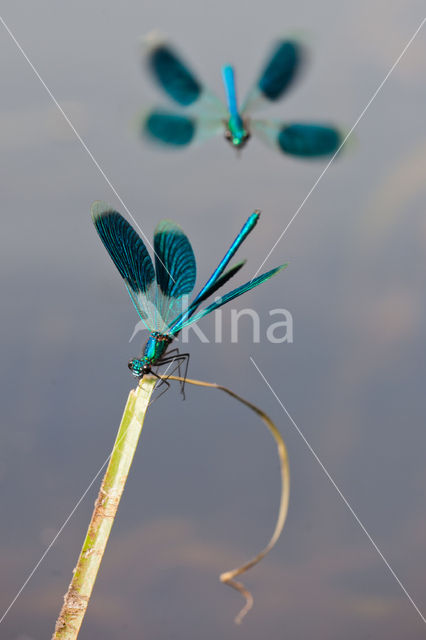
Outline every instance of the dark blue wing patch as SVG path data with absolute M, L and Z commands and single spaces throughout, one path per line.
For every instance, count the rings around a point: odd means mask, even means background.
M 291 124 L 283 127 L 279 133 L 277 141 L 280 149 L 284 152 L 293 155 L 303 157 L 318 157 L 330 155 L 337 151 L 341 143 L 342 139 L 341 133 L 335 128 L 327 126 L 315 124 Z
M 198 80 L 179 58 L 177 54 L 170 47 L 165 44 L 159 44 L 150 53 L 148 59 L 150 70 L 161 86 L 171 98 L 183 106 L 187 106 L 195 102 L 200 96 L 202 91 L 202 87 Z
M 262 94 L 269 100 L 274 101 L 280 98 L 286 90 L 290 87 L 300 68 L 303 58 L 303 51 L 301 45 L 297 42 L 288 40 L 279 43 L 274 50 L 258 81 L 258 87 Z
M 92 206 L 92 218 L 97 231 L 104 245 L 123 279 L 131 290 L 135 293 L 145 293 L 155 278 L 154 268 L 148 252 L 142 240 L 130 224 L 116 211 L 110 208 L 105 203 L 97 202 Z
M 196 266 L 194 254 L 190 243 L 187 237 L 179 226 L 170 220 L 162 220 L 157 226 L 154 235 L 154 242 L 156 277 L 158 285 L 163 293 L 172 298 L 179 298 L 184 295 L 191 293 L 195 285 L 196 273 Z
M 167 145 L 179 147 L 185 146 L 191 143 L 196 133 L 196 124 L 195 119 L 188 117 L 175 114 L 170 114 L 154 111 L 146 117 L 143 123 L 143 129 L 146 134 L 157 141 Z

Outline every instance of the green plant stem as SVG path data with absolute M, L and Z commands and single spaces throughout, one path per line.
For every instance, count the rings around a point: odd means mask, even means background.
M 156 381 L 154 377 L 145 376 L 136 389 L 130 392 L 107 469 L 101 485 L 87 533 L 70 586 L 64 598 L 64 603 L 56 624 L 52 640 L 75 640 L 79 632 L 88 604 L 105 549 L 136 449 L 149 403 Z

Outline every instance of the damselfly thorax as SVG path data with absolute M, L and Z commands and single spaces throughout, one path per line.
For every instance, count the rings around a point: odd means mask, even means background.
M 249 118 L 243 118 L 238 114 L 234 115 L 231 115 L 228 121 L 224 121 L 225 127 L 225 138 L 232 146 L 238 150 L 243 148 L 251 136 L 249 128 Z
M 152 367 L 156 364 L 161 364 L 161 360 L 173 338 L 173 336 L 162 334 L 157 331 L 153 331 L 150 335 L 144 347 L 141 358 L 133 358 L 128 362 L 128 366 L 135 377 L 142 377 L 143 375 L 151 373 Z

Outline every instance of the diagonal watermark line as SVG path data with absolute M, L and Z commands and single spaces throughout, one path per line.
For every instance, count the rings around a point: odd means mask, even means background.
M 349 131 L 345 136 L 340 145 L 316 180 L 311 188 L 279 236 L 253 276 L 252 279 L 256 277 L 262 268 L 284 236 L 312 194 L 335 159 L 340 152 L 355 129 L 397 66 L 419 33 L 426 21 L 426 16 L 421 22 L 389 70 L 386 75 L 373 94 Z
M 1 624 L 23 591 L 54 544 L 59 537 L 70 520 L 81 503 L 108 462 L 112 454 L 111 453 L 104 462 L 73 508 L 44 552 L 29 574 L 24 582 L 0 618 L 0 624 Z
M 145 234 L 137 221 L 100 165 L 82 137 L 79 133 L 66 113 L 58 101 L 21 45 L 0 14 L 0 22 L 3 26 L 32 70 L 59 111 L 73 132 L 83 148 L 118 200 L 127 214 L 134 223 L 144 239 L 165 269 L 172 281 L 176 282 L 161 259 L 155 251 L 151 243 Z
M 369 533 L 357 514 L 336 483 L 320 459 L 318 455 L 310 444 L 297 424 L 286 408 L 257 364 L 250 355 L 250 360 L 277 401 L 299 435 L 302 439 L 330 482 L 333 486 L 348 509 L 376 551 L 379 555 L 398 584 L 420 617 L 426 625 L 426 619 L 391 566 L 378 546 Z
M 71 511 L 45 550 L 42 555 L 28 575 L 24 582 L 4 612 L 0 618 L 0 624 L 2 623 L 9 612 L 47 555 L 82 502 L 101 473 L 108 463 L 112 455 L 112 451 L 105 460 Z M 121 438 L 117 441 L 116 446 L 120 444 L 121 440 L 125 437 L 127 430 L 122 433 Z M 166 374 L 172 364 L 171 362 L 166 369 Z M 155 399 L 149 402 L 149 406 L 155 402 Z M 155 386 L 157 388 L 158 381 Z

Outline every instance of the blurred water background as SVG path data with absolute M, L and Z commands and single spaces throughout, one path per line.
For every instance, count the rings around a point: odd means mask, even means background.
M 228 306 L 223 310 L 223 343 L 202 343 L 191 334 L 189 376 L 220 382 L 258 403 L 279 424 L 289 448 L 292 476 L 291 506 L 285 531 L 275 551 L 246 579 L 255 596 L 255 607 L 240 629 L 232 624 L 241 599 L 218 582 L 217 574 L 244 561 L 263 546 L 272 531 L 278 499 L 278 469 L 273 441 L 252 414 L 212 391 L 189 388 L 184 403 L 175 387 L 152 406 L 80 638 L 212 639 L 304 638 L 413 640 L 424 636 L 424 624 L 248 359 L 254 358 L 416 602 L 425 611 L 426 451 L 425 415 L 426 295 L 425 287 L 426 201 L 426 32 L 422 30 L 359 124 L 354 141 L 325 175 L 266 264 L 267 268 L 289 261 L 288 270 L 234 304 L 260 310 L 262 342 L 253 345 L 249 318 L 242 320 L 239 341 L 231 344 Z M 241 0 L 194 1 L 52 2 L 20 3 L 4 0 L 1 14 L 149 238 L 160 217 L 175 219 L 189 234 L 199 265 L 199 284 L 206 279 L 251 210 L 263 210 L 260 223 L 240 255 L 249 261 L 239 282 L 252 276 L 326 164 L 281 157 L 252 139 L 239 159 L 220 138 L 178 154 L 148 148 L 135 136 L 134 118 L 143 106 L 164 102 L 141 69 L 139 39 L 155 27 L 169 34 L 206 83 L 221 97 L 220 64 L 234 63 L 241 95 L 250 86 L 276 36 L 301 32 L 310 45 L 311 58 L 302 81 L 267 115 L 290 120 L 325 120 L 351 127 L 424 16 L 424 3 L 416 0 L 343 3 L 338 0 L 246 3 Z M 0 612 L 4 611 L 108 454 L 132 380 L 125 363 L 140 350 L 141 335 L 128 344 L 137 317 L 121 281 L 93 229 L 88 209 L 96 198 L 123 209 L 63 119 L 3 26 L 0 30 L 0 127 L 2 223 L 0 238 L 1 283 Z M 98 487 L 97 482 L 2 623 L 0 636 L 6 640 L 41 640 L 50 636 L 84 536 Z M 265 340 L 270 308 L 288 308 L 294 319 L 294 343 L 275 345 Z M 199 326 L 212 340 L 215 319 L 208 317 Z

